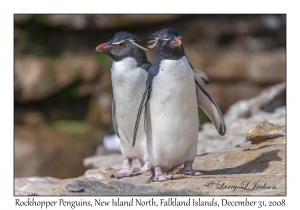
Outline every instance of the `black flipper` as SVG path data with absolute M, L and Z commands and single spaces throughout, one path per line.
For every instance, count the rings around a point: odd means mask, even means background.
M 148 99 L 148 95 L 150 88 L 150 84 L 147 84 L 146 87 L 145 91 L 142 98 L 138 112 L 136 121 L 134 131 L 133 138 L 132 147 L 134 147 L 136 139 L 136 136 L 138 128 L 141 115 L 142 112 Z
M 214 100 L 200 85 L 195 78 L 196 87 L 197 101 L 198 105 L 206 114 L 210 119 L 216 128 L 220 135 L 225 135 L 226 131 L 226 126 L 224 118 L 222 113 L 220 109 Z
M 117 136 L 120 138 L 118 132 L 118 126 L 116 118 L 116 110 L 115 101 L 113 98 L 112 107 L 112 117 L 113 127 Z

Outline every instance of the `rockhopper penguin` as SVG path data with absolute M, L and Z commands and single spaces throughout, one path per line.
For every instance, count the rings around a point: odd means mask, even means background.
M 196 155 L 198 140 L 198 110 L 197 105 L 206 113 L 213 123 L 220 135 L 225 135 L 226 127 L 223 116 L 218 106 L 212 98 L 199 84 L 207 84 L 208 77 L 204 74 L 194 71 L 185 54 L 181 39 L 180 32 L 175 29 L 163 29 L 152 34 L 149 38 L 151 39 L 149 48 L 155 48 L 154 64 L 149 68 L 145 89 L 137 115 L 133 138 L 133 146 L 135 145 L 136 137 L 141 128 L 140 124 L 144 125 L 147 138 L 147 146 L 148 158 L 151 166 L 152 176 L 148 181 L 154 181 L 158 182 L 171 179 L 173 175 L 168 173 L 184 163 L 184 167 L 180 170 L 180 174 L 201 175 L 201 172 L 197 172 L 193 170 L 192 165 Z M 203 83 L 197 81 L 197 78 L 204 79 Z
M 115 34 L 109 42 L 98 45 L 96 51 L 108 54 L 113 60 L 111 71 L 111 75 L 114 99 L 112 105 L 112 115 L 114 130 L 120 139 L 121 145 L 121 149 L 124 159 L 122 169 L 111 176 L 118 178 L 141 174 L 149 170 L 148 167 L 148 163 L 146 145 L 146 138 L 144 129 L 140 128 L 136 134 L 137 140 L 136 148 L 132 148 L 132 144 L 131 140 L 133 135 L 133 129 L 136 121 L 136 117 L 135 113 L 137 112 L 144 91 L 146 86 L 147 72 L 151 65 L 147 60 L 144 50 L 148 50 L 137 44 L 138 40 L 137 36 L 131 33 L 122 31 Z M 138 159 L 141 163 L 143 165 L 137 173 L 133 174 L 133 168 L 131 163 L 133 159 Z M 143 120 L 143 115 L 140 119 Z

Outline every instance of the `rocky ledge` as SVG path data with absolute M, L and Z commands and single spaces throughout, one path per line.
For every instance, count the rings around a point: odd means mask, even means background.
M 239 101 L 231 106 L 225 117 L 228 130 L 225 136 L 219 136 L 211 123 L 203 124 L 203 130 L 199 132 L 197 155 L 193 166 L 195 170 L 203 172 L 203 176 L 191 176 L 178 174 L 180 167 L 176 169 L 172 180 L 159 183 L 145 183 L 151 176 L 150 172 L 138 176 L 119 179 L 110 178 L 111 174 L 121 169 L 122 157 L 121 153 L 110 153 L 100 146 L 97 150 L 96 155 L 87 158 L 83 161 L 84 167 L 89 168 L 83 176 L 62 180 L 50 177 L 15 178 L 15 195 L 122 195 L 245 195 L 266 196 L 286 195 L 286 150 L 285 103 L 285 83 L 281 83 L 263 91 L 260 95 L 248 100 Z M 133 162 L 133 167 L 138 171 L 139 163 Z
M 178 174 L 180 167 L 175 170 L 175 174 L 172 180 L 159 183 L 155 183 L 145 184 L 151 174 L 148 172 L 139 176 L 124 178 L 120 179 L 110 178 L 111 174 L 117 171 L 117 169 L 107 167 L 105 168 L 89 169 L 82 177 L 61 180 L 49 177 L 41 178 L 43 177 L 15 178 L 15 195 L 115 195 L 177 195 L 282 195 L 286 195 L 286 141 L 284 128 L 267 122 L 261 122 L 254 125 L 247 134 L 247 138 L 251 144 L 246 146 L 203 154 L 197 156 L 193 165 L 194 169 L 203 173 L 203 176 L 191 176 Z M 273 136 L 274 128 L 279 128 L 281 132 L 277 132 Z M 257 128 L 260 128 L 258 133 Z

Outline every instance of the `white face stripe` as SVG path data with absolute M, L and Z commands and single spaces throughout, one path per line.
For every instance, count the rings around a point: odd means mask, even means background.
M 150 43 L 148 46 L 148 48 L 152 48 L 151 49 L 155 47 L 158 41 L 158 40 L 162 40 L 167 41 L 171 39 L 165 38 L 161 38 L 157 37 L 153 40 L 151 40 L 146 43 Z M 180 36 L 177 38 L 181 39 L 183 37 Z M 152 43 L 154 44 L 151 44 Z
M 123 42 L 124 41 L 126 40 L 120 40 L 122 41 L 112 43 L 112 44 L 116 44 L 117 45 Z
M 121 43 L 126 40 L 130 41 L 132 43 L 138 47 L 144 50 L 148 51 L 149 50 L 141 46 L 134 42 L 134 40 L 130 39 L 123 39 L 125 40 L 120 40 L 122 41 L 111 43 L 113 44 L 117 44 L 117 45 Z
M 147 51 L 148 49 L 145 48 L 139 45 L 132 40 L 129 39 L 129 41 L 138 47 L 142 49 Z
M 151 44 L 153 41 L 153 44 L 148 45 L 148 49 L 149 47 L 151 49 L 155 47 L 159 39 L 155 39 L 157 40 L 151 40 Z M 150 42 L 149 40 L 148 44 Z

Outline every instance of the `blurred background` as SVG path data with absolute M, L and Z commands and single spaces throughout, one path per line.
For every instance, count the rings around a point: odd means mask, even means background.
M 14 157 L 15 177 L 38 176 L 50 176 L 60 178 L 76 177 L 84 174 L 86 169 L 83 165 L 83 160 L 98 153 L 105 154 L 103 146 L 103 137 L 112 132 L 111 123 L 111 116 L 112 88 L 110 76 L 111 58 L 105 54 L 94 52 L 97 45 L 110 40 L 115 33 L 122 30 L 134 33 L 141 39 L 141 44 L 145 47 L 149 35 L 155 31 L 164 28 L 176 28 L 182 32 L 182 40 L 189 60 L 195 69 L 202 70 L 210 77 L 211 81 L 205 88 L 215 100 L 225 115 L 231 104 L 240 100 L 248 99 L 258 95 L 266 88 L 286 80 L 286 15 L 275 15 L 271 14 L 263 15 L 174 15 L 64 15 L 60 14 L 42 15 L 19 14 L 14 16 Z M 149 62 L 153 62 L 153 49 L 147 52 Z M 208 121 L 206 115 L 200 112 L 201 123 Z

